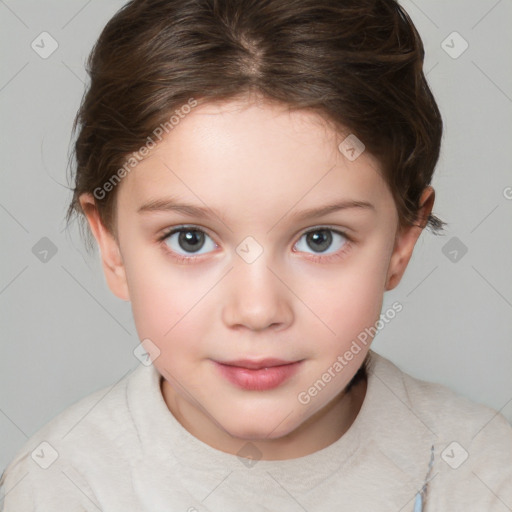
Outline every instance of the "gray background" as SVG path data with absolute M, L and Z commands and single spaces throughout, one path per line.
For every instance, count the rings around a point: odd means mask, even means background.
M 115 382 L 140 363 L 132 351 L 139 345 L 129 304 L 119 300 L 107 289 L 97 255 L 87 255 L 76 226 L 65 232 L 64 214 L 70 197 L 66 173 L 72 121 L 81 99 L 86 75 L 83 63 L 105 23 L 125 2 L 100 0 L 0 0 L 1 33 L 0 105 L 1 133 L 0 214 L 3 248 L 0 272 L 0 307 L 2 322 L 0 359 L 0 468 L 4 467 L 18 449 L 48 421 L 79 398 Z M 433 210 L 449 224 L 445 237 L 423 232 L 408 269 L 398 289 L 386 294 L 383 311 L 397 299 L 405 306 L 402 312 L 377 335 L 373 348 L 418 378 L 439 382 L 476 401 L 492 406 L 512 421 L 512 229 L 512 144 L 511 0 L 402 1 L 424 39 L 426 51 L 425 70 L 446 124 L 442 152 L 433 184 L 438 196 Z M 40 33 L 49 32 L 59 45 L 52 55 L 44 59 L 30 47 L 33 40 L 42 47 Z M 55 247 L 56 254 L 40 252 L 49 248 L 47 237 Z M 464 44 L 455 31 L 470 45 L 460 56 Z M 49 39 L 45 39 L 44 50 L 51 48 Z

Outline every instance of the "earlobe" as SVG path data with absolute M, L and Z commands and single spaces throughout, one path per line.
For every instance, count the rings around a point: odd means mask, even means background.
M 426 224 L 433 207 L 435 196 L 435 192 L 433 188 L 429 186 L 424 189 L 420 199 L 420 209 L 418 212 L 418 223 L 414 225 L 400 228 L 397 234 L 393 251 L 389 264 L 385 290 L 388 291 L 394 289 L 400 282 L 404 274 L 413 252 L 416 243 Z
M 80 203 L 87 219 L 88 223 L 100 250 L 101 260 L 103 269 L 107 283 L 111 291 L 119 298 L 126 301 L 130 300 L 126 277 L 126 273 L 120 250 L 119 243 L 111 232 L 106 228 L 101 220 L 94 197 L 90 194 L 82 194 L 80 197 Z

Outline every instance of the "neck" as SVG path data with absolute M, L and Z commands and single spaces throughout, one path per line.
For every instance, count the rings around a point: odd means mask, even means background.
M 284 436 L 273 439 L 242 439 L 232 436 L 215 423 L 204 413 L 177 394 L 171 386 L 165 379 L 161 379 L 161 388 L 164 399 L 170 411 L 176 419 L 188 432 L 201 441 L 216 449 L 235 455 L 239 452 L 242 446 L 249 441 L 261 452 L 261 460 L 285 460 L 305 456 L 325 448 L 335 442 L 348 430 L 355 420 L 360 410 L 366 394 L 367 380 L 363 379 L 357 383 L 347 392 L 342 392 L 328 404 L 309 418 L 296 429 Z

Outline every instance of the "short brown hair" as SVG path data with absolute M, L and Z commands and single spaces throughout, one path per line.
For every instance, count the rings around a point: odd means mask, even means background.
M 423 72 L 424 48 L 420 37 L 407 13 L 393 0 L 132 0 L 119 10 L 104 28 L 89 57 L 87 66 L 90 82 L 73 125 L 73 133 L 79 132 L 73 149 L 76 162 L 73 195 L 67 214 L 68 223 L 73 213 L 82 213 L 79 196 L 103 186 L 125 163 L 128 157 L 141 148 L 155 128 L 168 120 L 171 113 L 193 98 L 206 102 L 232 99 L 243 94 L 254 92 L 295 109 L 311 109 L 338 127 L 348 128 L 381 163 L 385 180 L 394 198 L 401 226 L 413 225 L 417 220 L 421 192 L 430 182 L 439 156 L 442 132 L 442 119 Z M 103 224 L 114 234 L 116 188 L 96 202 Z M 426 224 L 435 233 L 442 230 L 445 223 L 431 213 Z

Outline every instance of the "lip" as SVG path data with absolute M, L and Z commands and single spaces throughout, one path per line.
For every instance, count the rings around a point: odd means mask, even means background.
M 253 370 L 257 370 L 265 368 L 269 368 L 277 366 L 281 366 L 295 363 L 295 361 L 288 361 L 279 359 L 271 358 L 267 358 L 263 359 L 256 360 L 244 359 L 231 361 L 221 362 L 218 363 L 220 364 Z
M 236 386 L 246 390 L 262 391 L 276 388 L 281 385 L 290 378 L 297 372 L 302 361 L 287 361 L 271 358 L 259 360 L 240 360 L 224 362 L 213 361 L 223 377 Z

